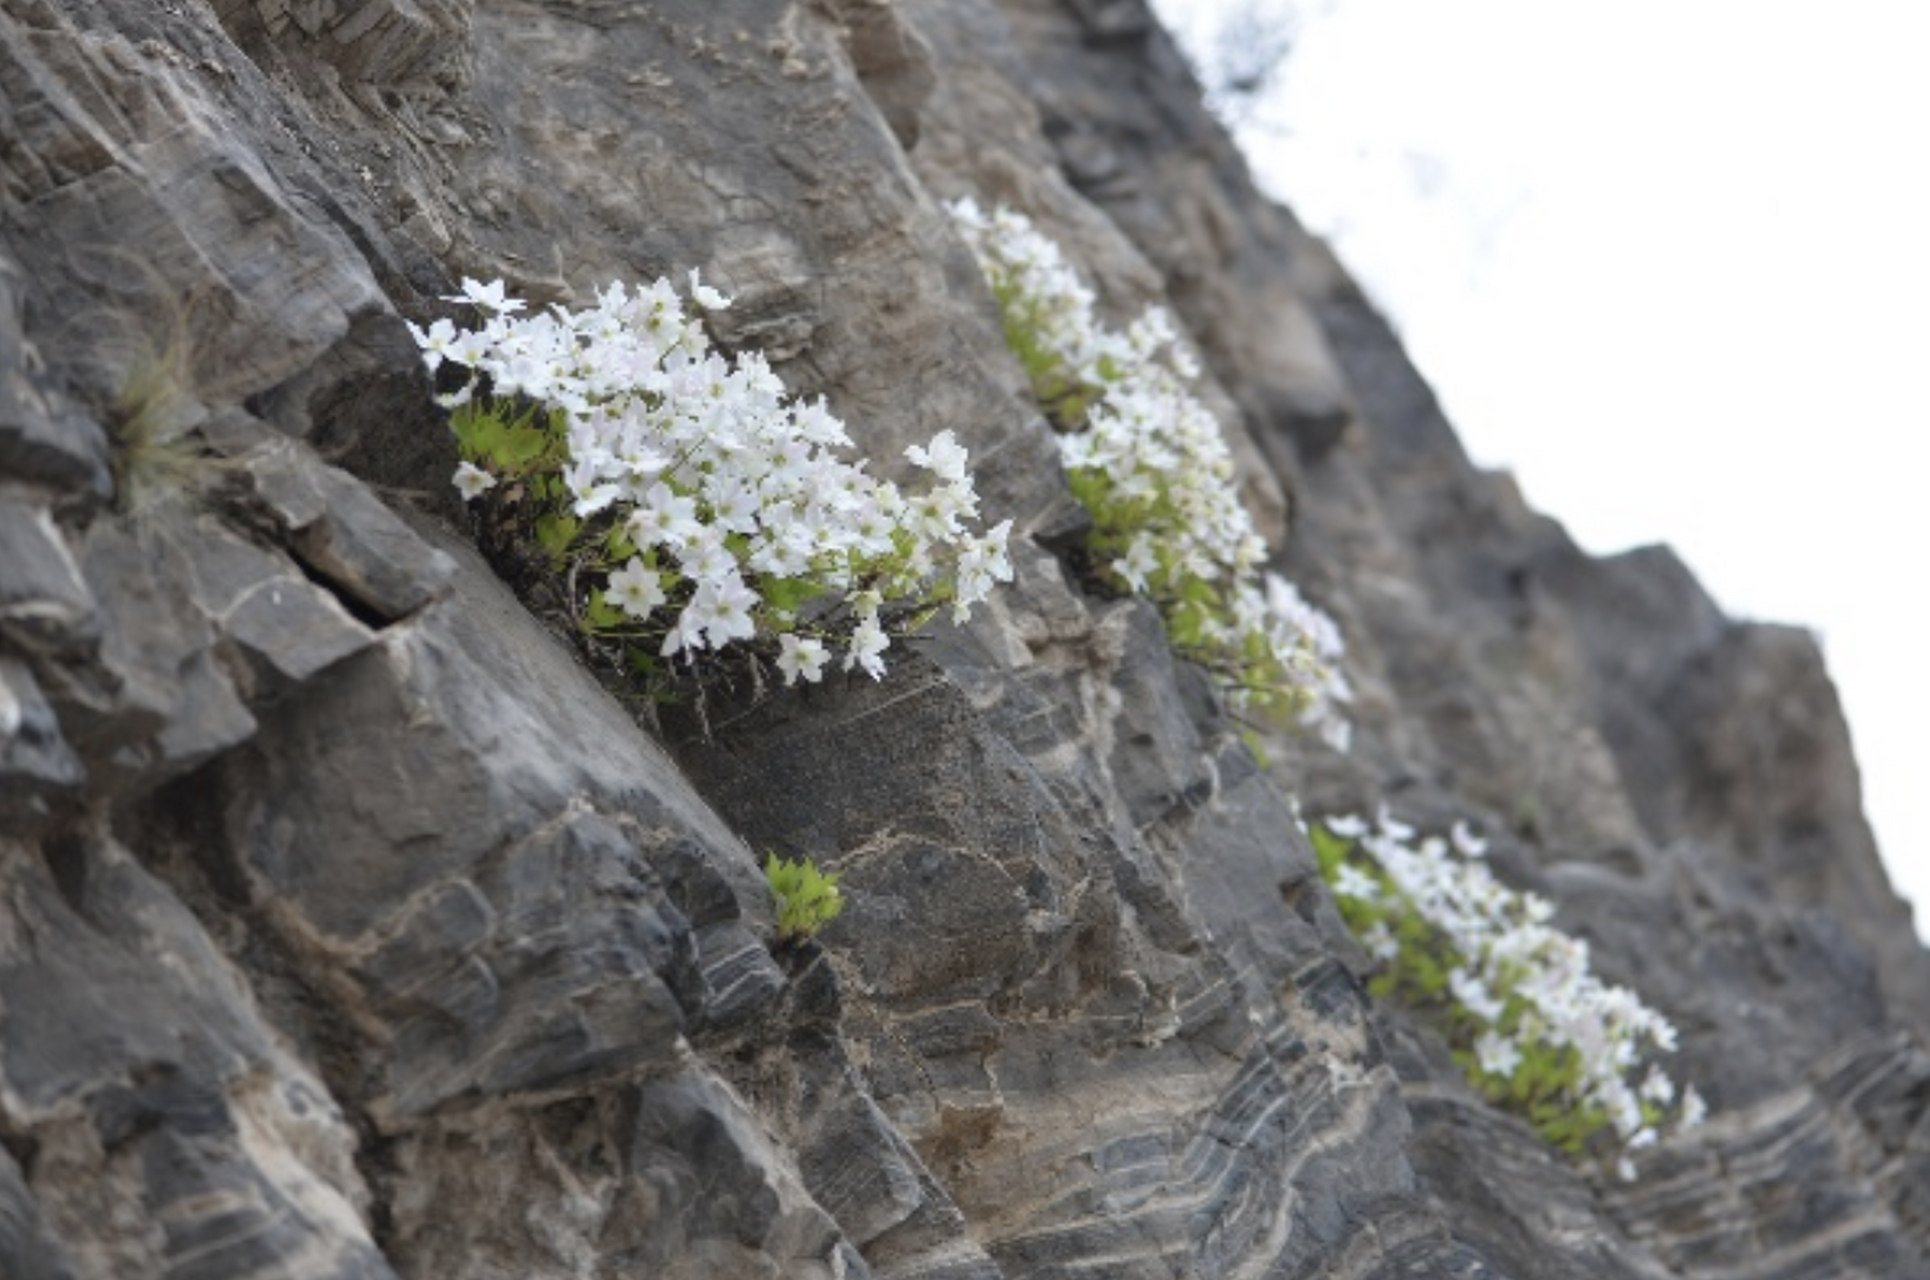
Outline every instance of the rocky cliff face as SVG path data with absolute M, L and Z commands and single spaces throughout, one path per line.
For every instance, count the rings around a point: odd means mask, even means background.
M 1499 477 L 1474 470 L 1385 325 L 1319 244 L 1261 198 L 1139 0 L 673 0 L 0 0 L 0 1271 L 11 1277 L 1397 1277 L 1930 1277 L 1930 963 L 1878 867 L 1836 698 L 1809 636 L 1726 620 L 1666 550 L 1591 560 Z M 499 277 L 540 301 L 695 267 L 736 296 L 717 339 L 767 353 L 794 393 L 824 393 L 877 460 L 949 426 L 970 446 L 989 513 L 1016 518 L 1016 582 L 965 629 L 942 629 L 890 674 L 637 720 L 478 559 L 446 481 L 456 462 L 402 319 L 429 320 L 459 276 Z M 1359 696 L 1352 754 L 1279 738 L 1260 765 L 1144 605 L 1083 595 L 1055 555 L 1080 519 L 985 289 L 938 202 L 964 194 L 1024 209 L 1076 257 L 1117 313 L 1169 299 L 1204 355 L 1252 509 L 1284 541 L 1283 566 L 1342 621 Z M 1470 1093 L 1431 1035 L 1369 997 L 1288 802 L 1482 824 L 1504 875 L 1551 896 L 1609 977 L 1635 985 L 1683 1029 L 1679 1067 L 1715 1104 L 1709 1124 L 1642 1154 L 1632 1184 L 1586 1176 Z M 852 905 L 813 949 L 775 955 L 760 854 L 772 848 L 844 869 Z

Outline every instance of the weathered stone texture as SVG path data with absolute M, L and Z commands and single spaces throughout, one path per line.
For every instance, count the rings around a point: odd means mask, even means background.
M 1141 0 L 494 1 L 440 0 L 0 0 L 0 1273 L 29 1277 L 1173 1277 L 1903 1278 L 1930 1276 L 1930 963 L 1876 863 L 1839 707 L 1809 636 L 1727 621 L 1664 549 L 1595 561 L 1463 454 L 1420 375 L 1327 251 L 1255 188 Z M 693 270 L 736 297 L 714 336 L 767 354 L 795 393 L 826 396 L 882 473 L 942 427 L 970 446 L 987 514 L 1016 519 L 1017 581 L 965 628 L 939 627 L 890 673 L 634 715 L 482 565 L 446 481 L 456 459 L 402 320 L 442 316 L 461 277 L 501 278 L 535 301 L 578 301 L 603 282 Z M 1353 754 L 1276 736 L 1262 765 L 1144 604 L 1085 595 L 1058 556 L 1082 520 L 945 201 L 964 196 L 1021 207 L 1067 248 L 1114 317 L 1169 304 L 1200 347 L 1253 514 L 1284 546 L 1279 563 L 1342 621 L 1358 696 Z M 1288 799 L 1325 813 L 1391 804 L 1413 820 L 1483 826 L 1498 871 L 1553 898 L 1610 977 L 1635 984 L 1683 1027 L 1680 1067 L 1719 1107 L 1708 1128 L 1645 1153 L 1627 1186 L 1567 1163 L 1467 1092 L 1432 1034 L 1371 999 Z M 759 862 L 770 849 L 843 870 L 851 907 L 816 942 L 777 950 Z

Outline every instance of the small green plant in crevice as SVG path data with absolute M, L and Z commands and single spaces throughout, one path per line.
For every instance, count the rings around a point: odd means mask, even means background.
M 765 874 L 777 908 L 778 932 L 777 942 L 780 947 L 799 944 L 810 939 L 841 912 L 845 901 L 837 885 L 842 873 L 823 874 L 809 858 L 792 861 L 779 858 L 775 852 L 768 852 L 765 866 Z
M 1233 461 L 1217 421 L 1189 387 L 1199 370 L 1163 309 L 1150 308 L 1121 334 L 1098 322 L 1092 294 L 1053 244 L 1023 216 L 1004 208 L 987 215 L 968 199 L 951 206 L 955 224 L 976 256 L 1001 310 L 1006 340 L 1030 379 L 1035 396 L 1055 427 L 1070 486 L 1094 520 L 1085 548 L 1093 577 L 1105 588 L 1146 596 L 1155 602 L 1174 648 L 1215 676 L 1234 711 L 1313 728 L 1335 749 L 1346 750 L 1350 729 L 1339 708 L 1352 696 L 1340 667 L 1345 650 L 1337 626 L 1285 579 L 1263 569 L 1269 552 L 1237 494 Z
M 841 649 L 843 667 L 882 678 L 886 649 L 947 605 L 959 621 L 1012 574 L 1006 547 L 1012 522 L 975 532 L 978 502 L 964 449 L 949 430 L 904 453 L 927 483 L 912 493 L 835 456 L 851 444 L 843 425 L 820 401 L 794 402 L 759 353 L 720 356 L 674 287 L 662 279 L 637 289 L 613 283 L 584 311 L 557 306 L 528 316 L 500 282 L 466 281 L 458 298 L 482 312 L 482 326 L 465 330 L 446 319 L 411 329 L 432 373 L 447 364 L 470 371 L 463 387 L 445 397 L 462 460 L 452 480 L 465 499 L 481 506 L 486 552 L 529 569 L 590 649 L 649 684 L 693 673 L 727 647 L 773 662 L 786 683 L 816 682 Z M 721 310 L 730 302 L 691 273 L 690 293 L 700 311 Z
M 1551 926 L 1553 908 L 1544 898 L 1511 889 L 1493 875 L 1484 861 L 1485 843 L 1460 823 L 1446 836 L 1422 837 L 1383 811 L 1373 825 L 1355 816 L 1330 817 L 1309 828 L 1320 870 L 1346 923 L 1379 963 L 1369 991 L 1428 1017 L 1440 1028 L 1469 1080 L 1488 1100 L 1523 1117 L 1550 1143 L 1574 1157 L 1599 1156 L 1626 1178 L 1635 1176 L 1631 1153 L 1654 1143 L 1665 1130 L 1699 1124 L 1706 1110 L 1693 1085 L 1679 1091 L 1656 1059 L 1675 1050 L 1676 1029 L 1628 988 L 1604 983 L 1590 971 L 1588 944 Z

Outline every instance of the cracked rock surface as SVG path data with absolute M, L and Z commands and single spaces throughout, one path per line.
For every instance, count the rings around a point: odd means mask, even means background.
M 1726 619 L 1664 547 L 1597 561 L 1466 455 L 1390 331 L 1324 247 L 1260 195 L 1141 0 L 0 0 L 0 1275 L 38 1280 L 876 1276 L 913 1280 L 1430 1277 L 1930 1279 L 1930 963 L 1876 859 L 1840 707 L 1810 635 Z M 825 395 L 880 474 L 945 427 L 969 448 L 986 514 L 1014 520 L 1015 579 L 973 620 L 907 648 L 886 679 L 736 691 L 642 715 L 489 571 L 448 484 L 456 453 L 404 324 L 442 317 L 461 278 L 499 279 L 538 304 L 694 268 L 736 299 L 713 332 L 725 349 L 763 351 L 794 395 Z M 1143 603 L 1087 595 L 1061 557 L 1083 518 L 946 201 L 968 195 L 1025 211 L 1089 276 L 1109 317 L 1169 305 L 1200 352 L 1246 503 L 1286 571 L 1341 622 L 1357 693 L 1351 754 L 1272 734 L 1257 753 Z M 1392 807 L 1424 825 L 1474 822 L 1503 878 L 1549 896 L 1607 978 L 1635 986 L 1682 1029 L 1676 1072 L 1712 1100 L 1710 1123 L 1641 1154 L 1629 1184 L 1569 1163 L 1471 1093 L 1429 1029 L 1375 1001 L 1294 817 Z M 850 908 L 811 944 L 779 948 L 761 865 L 767 850 L 841 870 Z

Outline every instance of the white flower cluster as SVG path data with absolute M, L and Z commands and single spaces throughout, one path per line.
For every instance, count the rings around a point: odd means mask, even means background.
M 1416 830 L 1394 820 L 1383 808 L 1372 826 L 1357 816 L 1329 817 L 1323 824 L 1331 834 L 1356 843 L 1386 875 L 1384 880 L 1351 863 L 1342 863 L 1332 885 L 1336 895 L 1377 911 L 1362 940 L 1383 963 L 1399 963 L 1402 943 L 1385 917 L 1410 908 L 1448 942 L 1455 962 L 1445 977 L 1456 1008 L 1479 1028 L 1472 1041 L 1475 1066 L 1498 1084 L 1511 1083 L 1536 1045 L 1558 1052 L 1570 1048 L 1580 1069 L 1569 1100 L 1603 1115 L 1625 1152 L 1655 1143 L 1657 1118 L 1679 1102 L 1676 1123 L 1684 1128 L 1700 1122 L 1706 1107 L 1692 1085 L 1678 1095 L 1671 1077 L 1651 1063 L 1638 1085 L 1629 1082 L 1649 1049 L 1670 1054 L 1676 1047 L 1676 1028 L 1626 987 L 1604 983 L 1590 971 L 1588 944 L 1551 926 L 1553 906 L 1538 895 L 1514 891 L 1493 876 L 1483 858 L 1487 845 L 1458 823 L 1447 838 L 1432 835 L 1415 843 Z M 1633 1174 L 1625 1153 L 1619 1165 L 1625 1177 Z
M 1151 307 L 1122 334 L 1097 319 L 1094 296 L 1056 247 L 1024 216 L 1003 207 L 988 215 L 967 198 L 950 207 L 955 223 L 977 258 L 1004 313 L 1007 335 L 1047 409 L 1060 422 L 1060 453 L 1075 491 L 1096 518 L 1093 549 L 1122 585 L 1161 601 L 1175 642 L 1185 649 L 1237 655 L 1239 665 L 1267 668 L 1258 686 L 1235 678 L 1229 696 L 1235 707 L 1249 705 L 1278 681 L 1292 689 L 1300 719 L 1337 749 L 1346 750 L 1350 730 L 1338 707 L 1351 696 L 1340 666 L 1345 650 L 1334 623 L 1278 574 L 1260 572 L 1268 551 L 1237 494 L 1232 460 L 1217 420 L 1187 387 L 1199 371 L 1164 310 Z
M 830 657 L 830 613 L 844 613 L 845 669 L 856 666 L 878 679 L 890 638 L 879 613 L 888 601 L 931 599 L 936 582 L 961 620 L 1012 572 L 1007 554 L 1010 520 L 978 535 L 968 530 L 978 503 L 964 450 L 948 430 L 906 455 L 932 478 L 926 490 L 912 495 L 833 455 L 852 442 L 822 401 L 793 402 L 762 356 L 754 352 L 729 359 L 711 350 L 703 327 L 664 279 L 632 291 L 614 282 L 584 311 L 556 307 L 524 317 L 501 283 L 466 280 L 456 301 L 474 304 L 485 316 L 481 329 L 462 329 L 445 319 L 413 332 L 431 372 L 445 360 L 473 371 L 469 384 L 442 402 L 462 413 L 486 375 L 492 406 L 543 405 L 564 446 L 555 458 L 573 520 L 613 527 L 622 563 L 608 565 L 602 599 L 633 624 L 657 623 L 665 658 L 754 638 L 764 624 L 775 634 L 785 681 L 817 681 Z M 513 473 L 522 454 L 483 443 L 454 479 L 465 498 L 474 498 Z M 730 303 L 691 272 L 691 295 L 707 311 Z M 829 593 L 837 604 L 831 612 L 799 610 L 804 600 Z

